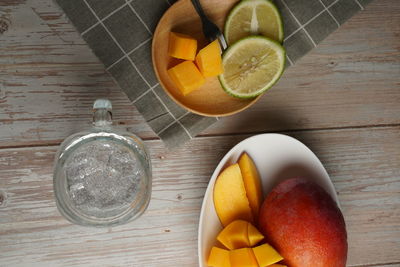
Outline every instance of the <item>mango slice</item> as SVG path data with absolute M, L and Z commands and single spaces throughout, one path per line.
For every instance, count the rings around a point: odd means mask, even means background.
M 170 77 L 181 92 L 184 96 L 188 94 L 199 87 L 205 83 L 205 79 L 192 61 L 185 61 L 171 68 L 167 71 Z
M 264 239 L 264 238 L 263 234 L 259 232 L 257 228 L 255 227 L 250 223 L 248 223 L 248 229 L 247 233 L 249 242 L 249 246 L 251 247 L 255 245 Z
M 197 50 L 197 40 L 187 35 L 182 34 L 173 32 L 170 32 L 169 39 L 168 55 L 175 58 L 193 61 L 195 58 Z
M 288 267 L 286 265 L 278 264 L 273 264 L 271 265 L 267 266 L 269 267 Z
M 217 237 L 217 240 L 222 243 L 225 247 L 231 250 L 248 247 L 249 246 L 248 231 L 248 222 L 241 220 L 238 220 L 234 221 L 228 225 L 221 231 Z
M 215 267 L 231 267 L 230 260 L 230 255 L 229 251 L 216 247 L 212 247 L 207 263 L 208 266 Z
M 223 73 L 222 61 L 221 56 L 221 51 L 220 46 L 218 40 L 215 40 L 199 51 L 199 52 L 196 57 L 196 63 L 200 71 L 203 75 L 205 77 L 211 77 L 216 76 L 222 73 Z
M 243 248 L 239 249 L 230 251 L 230 258 L 231 266 L 234 267 L 258 267 L 258 264 L 254 254 L 251 248 Z
M 233 164 L 220 173 L 216 181 L 214 186 L 213 199 L 216 212 L 223 226 L 226 226 L 233 221 L 240 219 L 253 222 L 252 212 L 247 197 L 240 169 L 238 164 Z
M 264 267 L 269 266 L 282 260 L 283 258 L 273 247 L 268 244 L 264 244 L 251 249 L 255 252 L 254 253 L 256 259 L 260 267 Z
M 255 221 L 257 221 L 258 216 L 259 212 L 263 199 L 263 194 L 262 190 L 260 177 L 256 167 L 252 159 L 248 155 L 247 153 L 243 153 L 240 157 L 238 161 L 242 175 L 244 184 L 249 202 Z

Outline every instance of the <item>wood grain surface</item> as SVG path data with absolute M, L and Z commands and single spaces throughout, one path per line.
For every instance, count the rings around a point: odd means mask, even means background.
M 55 206 L 52 187 L 52 161 L 57 147 L 49 147 L 6 149 L 0 150 L 0 187 L 6 190 L 7 199 L 0 209 L 1 214 L 0 219 L 0 265 L 8 266 L 23 265 L 28 266 L 44 264 L 50 266 L 64 265 L 73 266 L 87 265 L 116 266 L 197 266 L 197 226 L 201 203 L 208 181 L 219 160 L 234 145 L 248 136 L 239 135 L 231 138 L 221 137 L 199 137 L 173 153 L 166 153 L 160 140 L 146 141 L 151 152 L 154 166 L 154 183 L 152 199 L 148 211 L 138 220 L 123 226 L 107 229 L 93 229 L 72 225 L 60 216 Z M 400 127 L 378 127 L 366 129 L 328 130 L 299 132 L 291 135 L 308 145 L 319 157 L 330 175 L 337 190 L 347 224 L 349 247 L 348 266 L 378 265 L 384 263 L 399 262 L 400 248 L 399 208 L 400 180 L 400 142 L 396 142 L 400 137 Z
M 0 0 L 0 266 L 197 266 L 197 226 L 201 203 L 209 178 L 222 156 L 236 143 L 253 134 L 264 132 L 283 132 L 297 138 L 311 148 L 321 160 L 330 175 L 337 190 L 347 225 L 349 244 L 348 266 L 374 266 L 389 267 L 400 266 L 400 6 L 399 0 L 375 0 L 366 9 L 355 16 L 294 66 L 287 70 L 283 79 L 251 108 L 240 114 L 222 119 L 195 139 L 175 151 L 167 151 L 125 95 L 121 92 L 54 2 L 50 0 Z M 115 122 L 144 138 L 151 152 L 154 169 L 154 183 L 152 199 L 148 211 L 138 220 L 123 226 L 107 229 L 90 229 L 73 225 L 61 217 L 55 206 L 52 185 L 52 168 L 54 156 L 59 143 L 70 134 L 90 125 L 92 103 L 98 97 L 108 97 L 113 101 Z
M 63 14 L 56 4 L 49 0 L 28 1 L 16 6 L 0 7 L 4 17 L 8 17 L 11 22 L 9 30 L 0 36 L 0 126 L 4 126 L 0 132 L 0 146 L 13 146 L 37 144 L 56 144 L 76 130 L 89 125 L 91 121 L 91 107 L 95 99 L 101 97 L 108 97 L 114 104 L 113 114 L 118 124 L 125 125 L 132 131 L 143 137 L 155 138 L 155 135 L 139 113 L 134 108 L 128 99 L 114 83 L 102 65 Z
M 279 83 L 265 95 L 254 106 L 240 114 L 222 119 L 202 134 L 209 135 L 236 133 L 254 133 L 258 132 L 380 125 L 400 124 L 400 96 L 399 83 L 400 61 L 399 45 L 400 26 L 400 3 L 396 0 L 379 0 L 371 3 L 366 9 L 355 16 L 294 66 L 289 68 Z M 66 19 L 61 10 L 51 0 L 37 0 L 14 6 L 0 7 L 3 12 L 11 21 L 10 29 L 0 37 L 0 125 L 7 125 L 0 133 L 0 147 L 13 147 L 28 144 L 55 144 L 76 130 L 88 125 L 91 117 L 91 104 L 96 98 L 104 96 L 110 97 L 114 104 L 114 118 L 143 138 L 156 138 L 156 136 L 105 72 L 103 67 Z

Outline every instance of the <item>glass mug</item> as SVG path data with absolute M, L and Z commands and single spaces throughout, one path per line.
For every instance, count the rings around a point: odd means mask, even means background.
M 56 155 L 53 182 L 57 206 L 61 214 L 72 223 L 85 226 L 104 227 L 122 224 L 139 217 L 146 209 L 149 203 L 151 195 L 152 177 L 150 156 L 141 139 L 130 132 L 117 130 L 112 127 L 112 106 L 110 101 L 106 99 L 99 99 L 94 102 L 93 127 L 89 130 L 74 134 L 64 140 Z

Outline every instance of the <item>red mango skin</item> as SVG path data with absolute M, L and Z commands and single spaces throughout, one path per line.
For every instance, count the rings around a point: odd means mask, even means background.
M 302 178 L 293 178 L 282 182 L 274 188 L 264 201 L 261 207 L 259 219 L 259 227 L 261 231 L 284 258 L 288 267 L 345 267 L 346 265 L 348 247 L 347 242 L 347 236 L 344 219 L 340 210 L 332 198 L 319 185 Z

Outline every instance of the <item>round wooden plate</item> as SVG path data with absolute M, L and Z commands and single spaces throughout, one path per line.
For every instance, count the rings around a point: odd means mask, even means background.
M 201 115 L 213 117 L 228 116 L 244 110 L 256 102 L 259 98 L 243 100 L 235 98 L 227 94 L 221 87 L 217 77 L 209 78 L 203 86 L 186 96 L 183 96 L 168 75 L 167 70 L 182 61 L 173 58 L 168 55 L 168 46 L 169 32 L 173 31 L 190 35 L 198 40 L 198 48 L 201 49 L 207 43 L 203 35 L 201 21 L 194 8 L 190 0 L 179 0 L 168 9 L 158 23 L 152 42 L 152 56 L 153 66 L 157 77 L 161 85 L 169 96 L 179 105 L 188 110 Z M 208 17 L 222 29 L 227 15 L 238 0 L 202 0 L 201 3 Z

